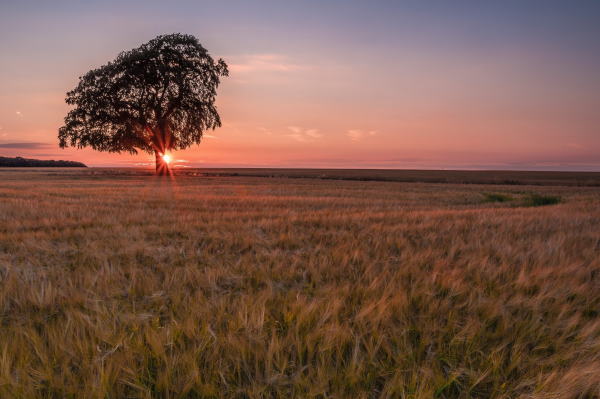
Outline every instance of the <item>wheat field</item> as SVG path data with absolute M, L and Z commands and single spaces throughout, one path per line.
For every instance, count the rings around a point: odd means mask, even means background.
M 41 170 L 0 171 L 0 398 L 588 398 L 600 398 L 600 187 L 446 184 L 245 177 L 205 177 L 179 176 L 169 179 L 120 174 L 109 175 Z M 557 198 L 543 207 L 530 198 Z

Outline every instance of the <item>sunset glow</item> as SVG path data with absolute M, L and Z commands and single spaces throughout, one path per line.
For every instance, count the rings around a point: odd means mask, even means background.
M 66 91 L 74 87 L 79 76 L 114 59 L 121 51 L 133 48 L 161 33 L 186 32 L 195 35 L 214 57 L 222 57 L 230 67 L 230 74 L 220 85 L 216 101 L 223 127 L 205 132 L 201 143 L 172 155 L 190 167 L 267 167 L 600 170 L 600 78 L 600 53 L 598 49 L 600 2 L 583 2 L 576 7 L 567 2 L 437 2 L 433 4 L 393 2 L 295 2 L 235 0 L 225 3 L 215 1 L 166 3 L 133 1 L 118 5 L 118 13 L 101 1 L 82 2 L 76 7 L 67 2 L 15 2 L 1 5 L 0 34 L 11 39 L 0 42 L 0 50 L 6 55 L 0 67 L 0 155 L 81 161 L 91 166 L 133 166 L 154 162 L 153 154 L 104 153 L 86 149 L 58 149 L 57 131 L 70 107 L 64 103 Z
M 127 0 L 0 1 L 0 297 L 1 321 L 0 398 L 72 397 L 369 398 L 600 398 L 600 125 L 600 0 L 410 0 Z

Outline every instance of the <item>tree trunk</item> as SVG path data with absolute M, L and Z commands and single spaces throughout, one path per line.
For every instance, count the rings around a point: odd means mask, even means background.
M 162 154 L 157 151 L 155 151 L 155 157 L 156 175 L 159 176 L 165 176 L 170 175 L 170 171 L 168 163 L 163 159 Z

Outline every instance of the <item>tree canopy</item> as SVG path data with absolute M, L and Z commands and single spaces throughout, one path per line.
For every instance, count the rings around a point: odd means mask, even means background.
M 156 154 L 158 172 L 160 157 L 170 150 L 183 149 L 200 142 L 204 131 L 222 126 L 215 102 L 220 79 L 228 75 L 227 64 L 221 59 L 215 62 L 205 49 L 193 35 L 172 34 L 159 36 L 135 49 L 121 53 L 114 61 L 90 71 L 80 78 L 78 86 L 67 93 L 66 102 L 74 107 L 65 118 L 65 124 L 59 130 L 59 143 L 62 148 L 70 146 L 79 148 L 90 147 L 99 151 L 136 153 L 140 151 Z

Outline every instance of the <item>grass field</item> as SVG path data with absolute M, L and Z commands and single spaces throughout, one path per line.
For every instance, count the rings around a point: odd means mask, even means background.
M 101 170 L 0 170 L 0 398 L 426 398 L 600 398 L 600 187 L 568 187 L 570 179 L 544 184 L 537 175 L 518 175 L 520 185 L 501 177 L 494 185 L 421 183 L 240 176 L 198 177 L 187 173 L 163 180 L 139 173 Z
M 263 177 L 286 178 L 308 178 L 324 180 L 377 181 L 404 182 L 469 184 L 567 186 L 581 186 L 600 187 L 600 172 L 514 171 L 487 171 L 453 170 L 357 169 L 283 169 L 261 168 L 176 168 L 172 170 L 176 176 L 201 177 Z M 120 178 L 118 177 L 149 176 L 154 174 L 154 169 L 130 168 L 98 168 L 82 169 L 74 168 L 68 169 L 54 168 L 41 171 L 48 176 L 58 175 L 62 177 L 71 176 L 75 178 L 81 178 L 87 176 Z M 27 173 L 35 169 L 31 168 L 17 169 L 10 169 L 15 173 L 23 172 Z

